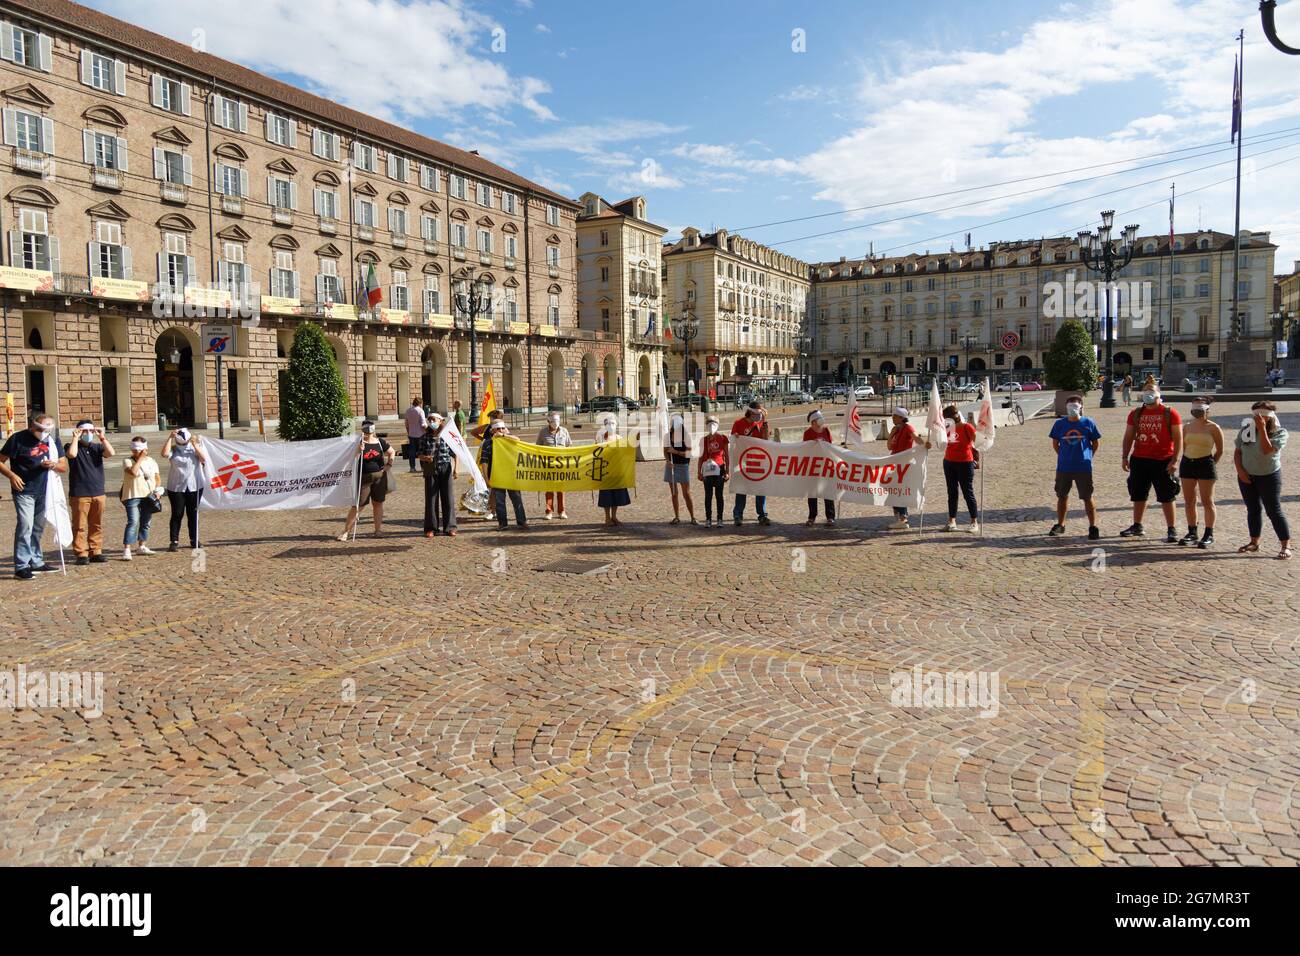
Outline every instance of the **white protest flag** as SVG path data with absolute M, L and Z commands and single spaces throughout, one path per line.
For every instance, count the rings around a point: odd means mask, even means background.
M 850 385 L 847 398 L 848 404 L 846 416 L 845 435 L 846 445 L 851 448 L 860 448 L 864 444 L 861 430 L 860 415 L 856 397 L 856 388 Z
M 457 428 L 453 419 L 447 419 L 440 436 L 449 446 L 463 469 L 467 471 L 472 478 L 475 492 L 481 495 L 487 495 L 487 485 L 471 450 Z
M 669 412 L 666 382 L 664 378 L 663 367 L 661 363 L 659 379 L 658 395 L 656 413 L 657 435 L 657 444 L 661 443 L 669 430 Z
M 981 452 L 986 451 L 993 446 L 995 438 L 995 429 L 991 391 L 989 379 L 986 377 L 983 384 L 982 395 L 978 411 L 976 425 L 976 437 L 974 443 L 975 449 Z
M 331 439 L 295 442 L 235 442 L 209 438 L 204 439 L 207 461 L 203 469 L 205 486 L 200 501 L 200 507 L 218 510 L 280 510 L 329 507 L 347 508 L 353 505 L 358 479 L 358 437 L 350 434 Z
M 47 524 L 54 528 L 55 536 L 60 551 L 71 546 L 73 542 L 73 534 L 69 506 L 61 478 L 53 468 L 46 471 L 45 516 Z M 48 442 L 49 447 L 47 455 L 49 461 L 58 461 L 55 442 L 52 436 Z
M 945 421 L 942 415 L 942 406 L 937 385 L 937 379 L 932 380 L 930 399 L 925 422 L 928 439 L 933 447 L 939 449 L 947 448 L 948 438 Z

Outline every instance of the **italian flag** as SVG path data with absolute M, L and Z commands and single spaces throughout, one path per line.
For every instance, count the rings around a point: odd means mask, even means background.
M 379 284 L 375 268 L 373 264 L 369 264 L 365 285 L 365 293 L 367 305 L 370 309 L 382 302 L 383 298 L 382 290 Z

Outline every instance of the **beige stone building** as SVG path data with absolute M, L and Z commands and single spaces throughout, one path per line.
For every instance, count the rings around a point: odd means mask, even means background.
M 581 368 L 581 394 L 623 395 L 639 400 L 656 393 L 666 342 L 662 334 L 663 309 L 660 292 L 660 248 L 666 229 L 647 220 L 645 197 L 636 196 L 611 204 L 593 192 L 579 197 L 581 208 L 577 218 L 578 278 L 578 325 L 583 332 L 594 332 L 598 340 L 619 342 L 619 355 L 607 354 L 604 368 Z
M 721 228 L 710 235 L 688 226 L 679 241 L 664 246 L 662 258 L 663 298 L 667 326 L 678 316 L 693 315 L 698 321 L 698 334 L 690 343 L 690 365 L 687 369 L 684 345 L 677 337 L 670 338 L 668 382 L 670 391 L 681 392 L 689 380 L 702 391 L 724 381 L 742 385 L 780 379 L 780 385 L 793 385 L 800 372 L 810 268 L 804 262 Z M 716 358 L 716 371 L 709 366 L 711 356 Z
M 416 396 L 440 408 L 470 397 L 470 319 L 454 312 L 453 293 L 472 281 L 486 281 L 492 308 L 475 326 L 478 369 L 493 380 L 499 402 L 514 407 L 572 404 L 580 399 L 576 370 L 618 355 L 618 346 L 577 327 L 575 256 L 576 203 L 483 158 L 371 117 L 66 0 L 17 0 L 0 4 L 0 89 L 4 102 L 4 147 L 0 169 L 3 223 L 4 389 L 14 394 L 19 422 L 30 408 L 47 409 L 65 425 L 84 415 L 122 430 L 147 430 L 180 422 L 214 426 L 217 420 L 215 364 L 200 345 L 200 327 L 232 298 L 243 298 L 257 316 L 238 329 L 223 372 L 225 419 L 248 423 L 262 410 L 270 423 L 278 419 L 278 384 L 296 325 L 309 318 L 325 326 L 358 415 L 393 418 Z M 359 309 L 357 287 L 373 266 L 384 295 L 380 310 Z
M 1029 380 L 1041 377 L 1044 358 L 1064 317 L 1045 316 L 1045 300 L 1054 286 L 1098 278 L 1080 262 L 1078 242 L 1068 237 L 992 244 L 986 248 L 818 263 L 812 267 L 812 347 L 815 383 L 870 379 L 893 374 L 900 380 L 932 372 Z M 1219 231 L 1175 234 L 1171 257 L 1169 236 L 1138 236 L 1134 257 L 1116 279 L 1148 283 L 1150 321 L 1144 325 L 1122 321 L 1113 348 L 1117 374 L 1159 366 L 1160 352 L 1187 362 L 1190 370 L 1219 372 L 1231 325 L 1233 237 Z M 1274 247 L 1266 233 L 1244 231 L 1241 238 L 1240 304 L 1247 336 L 1256 349 L 1266 349 L 1270 338 Z M 1093 320 L 1097 342 L 1103 333 Z

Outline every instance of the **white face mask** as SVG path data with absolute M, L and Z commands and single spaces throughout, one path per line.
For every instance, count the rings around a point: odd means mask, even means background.
M 131 447 L 133 452 L 142 452 L 148 449 L 147 443 L 141 442 L 132 442 Z
M 363 432 L 368 435 L 375 433 L 375 425 L 367 425 L 363 427 Z
M 1207 406 L 1203 405 L 1193 405 L 1191 408 L 1191 414 L 1196 418 L 1204 417 L 1207 412 Z
M 549 420 L 552 427 L 558 428 L 560 424 L 561 419 L 557 416 L 552 416 Z
M 1151 405 L 1155 403 L 1157 399 L 1156 393 L 1152 392 L 1144 392 L 1142 395 L 1142 402 L 1146 405 Z
M 719 428 L 718 423 L 714 422 L 709 422 L 708 425 L 708 429 L 710 434 L 716 434 Z
M 1067 413 L 1069 417 L 1076 418 L 1080 417 L 1082 410 L 1082 405 L 1075 403 L 1071 403 L 1066 406 Z

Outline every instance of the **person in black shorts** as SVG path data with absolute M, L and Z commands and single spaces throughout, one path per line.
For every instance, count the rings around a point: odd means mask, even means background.
M 375 537 L 382 536 L 383 503 L 388 489 L 388 471 L 395 457 L 395 450 L 382 438 L 377 435 L 374 422 L 366 419 L 361 427 L 363 435 L 357 450 L 361 460 L 360 484 L 358 504 L 349 509 L 344 532 L 338 536 L 338 541 L 346 541 L 351 537 L 360 511 L 368 502 L 372 505 Z
M 1129 474 L 1128 487 L 1133 507 L 1133 524 L 1119 533 L 1121 537 L 1145 536 L 1142 520 L 1153 488 L 1166 521 L 1167 530 L 1166 541 L 1173 544 L 1178 541 L 1175 524 L 1175 502 L 1179 493 L 1179 482 L 1175 477 L 1183 439 L 1179 413 L 1162 402 L 1159 390 L 1152 375 L 1144 384 L 1141 396 L 1142 405 L 1129 414 L 1123 442 L 1122 468 Z

